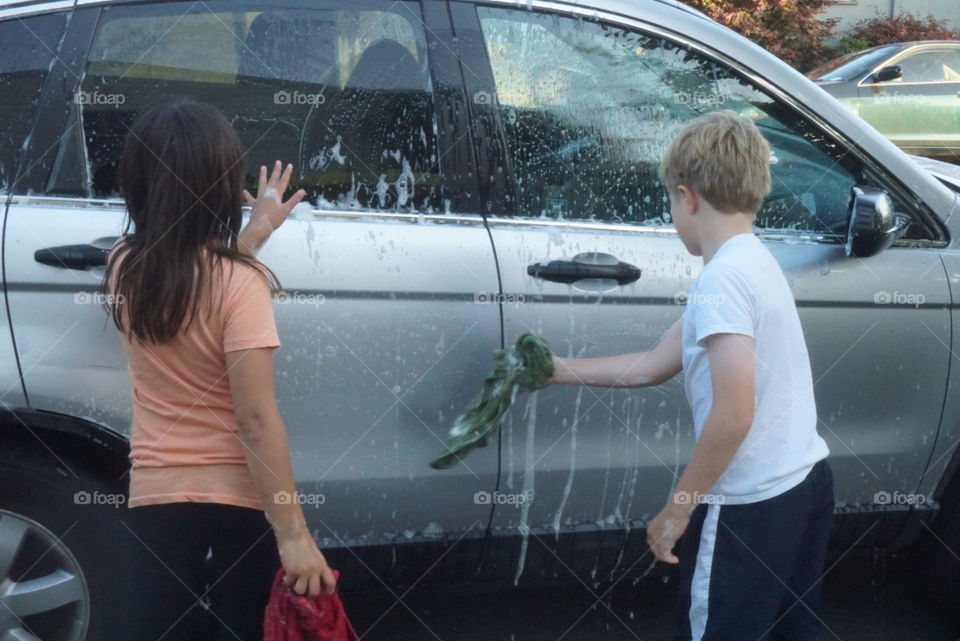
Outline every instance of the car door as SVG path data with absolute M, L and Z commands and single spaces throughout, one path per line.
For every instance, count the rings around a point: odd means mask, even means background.
M 17 191 L 17 172 L 21 169 L 24 149 L 34 127 L 43 85 L 49 74 L 66 27 L 68 11 L 20 17 L 0 15 L 0 41 L 6 43 L 0 57 L 0 199 L 0 230 L 10 197 Z M 0 317 L 0 406 L 17 407 L 26 405 L 26 401 L 5 303 Z M 0 262 L 2 262 L 2 243 L 0 243 Z
M 154 101 L 179 95 L 219 107 L 241 135 L 250 185 L 259 166 L 279 159 L 297 164 L 293 186 L 308 190 L 308 202 L 271 239 L 259 257 L 276 272 L 285 292 L 274 301 L 282 347 L 275 352 L 278 401 L 288 429 L 296 479 L 313 531 L 329 545 L 389 543 L 482 531 L 491 506 L 473 501 L 476 493 L 494 488 L 497 463 L 496 451 L 481 452 L 454 470 L 435 472 L 427 464 L 439 452 L 449 424 L 482 382 L 485 372 L 477 367 L 501 341 L 497 306 L 475 304 L 476 292 L 496 291 L 497 276 L 490 240 L 474 207 L 450 169 L 460 133 L 436 88 L 419 2 L 220 2 L 139 4 L 78 11 L 89 48 L 58 81 L 46 104 L 47 133 L 30 147 L 34 168 L 26 182 L 38 195 L 14 194 L 7 222 L 5 269 L 11 286 L 10 306 L 27 388 L 34 407 L 102 420 L 121 432 L 129 429 L 129 389 L 121 347 L 95 293 L 103 274 L 102 253 L 92 252 L 89 265 L 71 263 L 62 249 L 43 263 L 35 261 L 35 251 L 71 245 L 109 246 L 120 232 L 124 212 L 115 178 L 120 149 L 132 120 Z
M 649 25 L 619 23 L 593 13 L 556 14 L 534 3 L 533 10 L 453 4 L 458 33 L 481 38 L 487 55 L 473 59 L 476 118 L 497 118 L 501 143 L 502 193 L 492 192 L 489 222 L 500 266 L 506 343 L 527 331 L 538 332 L 562 356 L 598 356 L 649 349 L 681 313 L 687 290 L 702 266 L 686 253 L 670 222 L 667 196 L 657 178 L 657 166 L 668 143 L 689 118 L 725 107 L 755 120 L 771 146 L 772 190 L 757 219 L 756 230 L 782 265 L 797 301 L 813 366 L 821 432 L 831 447 L 840 503 L 873 506 L 875 492 L 912 486 L 919 479 L 936 433 L 947 368 L 949 320 L 947 283 L 926 219 L 903 202 L 898 207 L 913 219 L 908 242 L 866 260 L 845 257 L 843 247 L 851 188 L 874 179 L 839 143 L 791 105 L 756 86 L 744 73 Z M 601 549 L 609 553 L 584 559 L 556 541 L 564 533 L 596 538 L 596 530 L 634 531 L 661 509 L 693 446 L 692 421 L 678 377 L 657 389 L 612 391 L 580 387 L 551 388 L 520 399 L 505 419 L 501 437 L 504 452 L 502 490 L 533 498 L 497 506 L 493 525 L 520 538 L 516 578 L 523 575 L 526 556 L 560 554 L 571 567 L 602 574 L 617 567 L 634 537 Z M 553 261 L 572 263 L 584 279 L 571 284 L 550 281 Z M 619 280 L 597 278 L 597 264 L 620 267 Z M 682 32 L 684 14 L 678 11 L 675 32 Z M 640 269 L 635 279 L 623 263 Z
M 955 162 L 960 159 L 960 47 L 931 45 L 912 49 L 888 61 L 884 66 L 901 66 L 902 77 L 884 82 L 875 82 L 872 75 L 859 84 L 860 101 L 860 115 L 904 150 L 914 154 L 933 156 Z

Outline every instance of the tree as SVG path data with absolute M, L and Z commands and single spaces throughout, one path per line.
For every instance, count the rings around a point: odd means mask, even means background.
M 680 0 L 701 11 L 718 22 L 738 32 L 782 59 L 801 71 L 806 71 L 821 63 L 833 51 L 823 44 L 824 39 L 831 35 L 838 19 L 823 19 L 820 15 L 828 0 Z

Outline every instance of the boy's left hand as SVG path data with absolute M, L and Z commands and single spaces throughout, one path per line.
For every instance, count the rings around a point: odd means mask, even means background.
M 678 506 L 672 503 L 666 506 L 653 520 L 647 528 L 647 542 L 657 559 L 666 563 L 675 564 L 679 563 L 679 559 L 672 552 L 677 541 L 685 531 L 689 523 L 689 512 L 685 506 Z

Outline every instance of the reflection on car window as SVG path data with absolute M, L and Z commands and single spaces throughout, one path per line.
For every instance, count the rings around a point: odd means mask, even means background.
M 943 49 L 923 51 L 907 56 L 896 63 L 901 67 L 902 77 L 893 82 L 898 83 L 935 82 L 960 82 L 960 48 L 956 49 Z
M 756 221 L 760 229 L 793 230 L 840 238 L 845 232 L 850 191 L 856 181 L 838 146 L 795 113 L 716 62 L 663 39 L 588 21 L 510 9 L 478 8 L 482 27 L 493 70 L 499 108 L 503 118 L 518 215 L 586 219 L 653 225 L 670 224 L 668 197 L 657 176 L 658 165 L 670 141 L 691 118 L 716 109 L 730 109 L 754 119 L 770 144 L 773 188 Z
M 266 8 L 256 3 L 213 1 L 199 4 L 175 3 L 105 9 L 91 49 L 80 96 L 92 194 L 96 196 L 117 196 L 115 170 L 128 126 L 145 107 L 170 96 L 184 96 L 218 106 L 233 123 L 247 152 L 248 181 L 252 184 L 256 168 L 277 159 L 295 163 L 297 171 L 290 187 L 307 189 L 308 199 L 320 207 L 428 211 L 437 208 L 439 199 L 435 121 L 424 34 L 417 2 L 363 2 L 355 5 L 329 2 L 289 2 L 290 8 Z
M 17 159 L 27 141 L 43 83 L 50 69 L 54 54 L 62 37 L 66 22 L 65 13 L 10 19 L 0 23 L 0 41 L 3 45 L 0 49 L 0 194 L 10 190 L 17 191 L 13 185 Z
M 831 82 L 843 82 L 862 79 L 865 75 L 892 55 L 899 49 L 899 45 L 888 45 L 855 52 L 828 62 L 808 73 L 808 77 L 812 79 Z

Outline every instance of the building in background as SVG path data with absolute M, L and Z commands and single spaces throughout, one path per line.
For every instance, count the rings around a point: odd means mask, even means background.
M 870 19 L 877 15 L 889 17 L 907 13 L 923 18 L 930 14 L 947 21 L 949 27 L 960 30 L 960 1 L 956 0 L 837 0 L 823 10 L 823 18 L 836 18 L 840 20 L 834 29 L 838 36 L 842 35 L 860 21 Z

